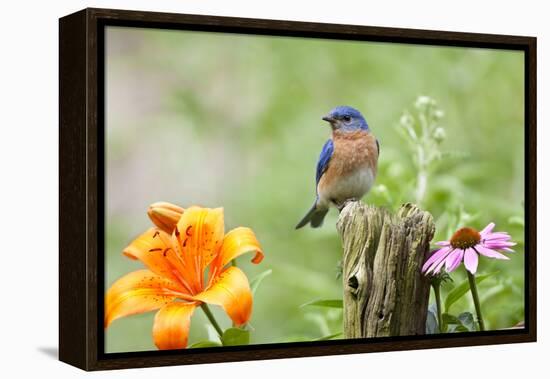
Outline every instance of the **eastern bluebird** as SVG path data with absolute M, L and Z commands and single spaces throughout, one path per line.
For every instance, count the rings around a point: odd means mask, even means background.
M 309 223 L 315 228 L 321 226 L 330 206 L 334 205 L 340 210 L 348 200 L 359 200 L 369 191 L 373 184 L 377 173 L 377 167 L 379 152 L 379 142 L 370 131 L 367 122 L 359 111 L 349 106 L 340 106 L 335 108 L 326 116 L 321 119 L 330 123 L 332 130 L 332 138 L 327 141 L 323 147 L 317 164 L 316 177 L 316 199 L 312 207 L 295 228 L 298 229 Z

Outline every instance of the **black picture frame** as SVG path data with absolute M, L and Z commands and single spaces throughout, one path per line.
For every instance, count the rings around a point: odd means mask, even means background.
M 59 19 L 59 122 L 60 134 L 59 163 L 60 175 L 59 184 L 60 240 L 59 261 L 59 360 L 86 370 L 98 370 L 219 362 L 345 354 L 526 342 L 536 342 L 536 37 L 483 34 L 285 21 L 88 8 Z M 525 262 L 525 328 L 484 332 L 289 343 L 166 351 L 107 354 L 103 352 L 103 322 L 104 164 L 104 27 L 120 26 L 280 36 L 286 36 L 444 46 L 474 47 L 523 51 L 525 66 Z

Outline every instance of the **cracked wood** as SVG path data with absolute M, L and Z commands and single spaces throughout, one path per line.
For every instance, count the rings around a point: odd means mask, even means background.
M 396 214 L 392 214 L 388 210 L 367 205 L 360 202 L 349 202 L 341 212 L 337 225 L 343 243 L 344 319 L 344 334 L 346 338 L 356 338 L 413 335 L 424 335 L 429 296 L 429 280 L 420 272 L 422 264 L 435 230 L 433 218 L 430 214 L 409 203 L 402 205 Z

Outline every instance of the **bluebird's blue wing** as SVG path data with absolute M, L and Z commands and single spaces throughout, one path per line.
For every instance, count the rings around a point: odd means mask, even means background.
M 334 148 L 332 139 L 329 139 L 325 144 L 322 149 L 317 165 L 316 176 L 316 183 L 318 184 L 323 174 L 326 170 L 328 166 L 330 160 L 333 154 Z
M 321 226 L 323 222 L 324 218 L 328 211 L 328 207 L 320 209 L 317 208 L 317 203 L 319 198 L 318 195 L 313 205 L 306 215 L 305 215 L 295 228 L 298 229 L 310 223 L 312 227 L 316 228 Z M 334 148 L 333 142 L 330 138 L 325 144 L 322 149 L 317 165 L 316 176 L 316 183 L 318 184 L 322 176 L 327 169 L 331 158 L 333 154 Z

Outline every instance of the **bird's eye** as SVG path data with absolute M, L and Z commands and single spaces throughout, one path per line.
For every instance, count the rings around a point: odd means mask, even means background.
M 351 117 L 347 115 L 343 117 L 343 119 L 346 123 L 347 122 L 351 121 Z

